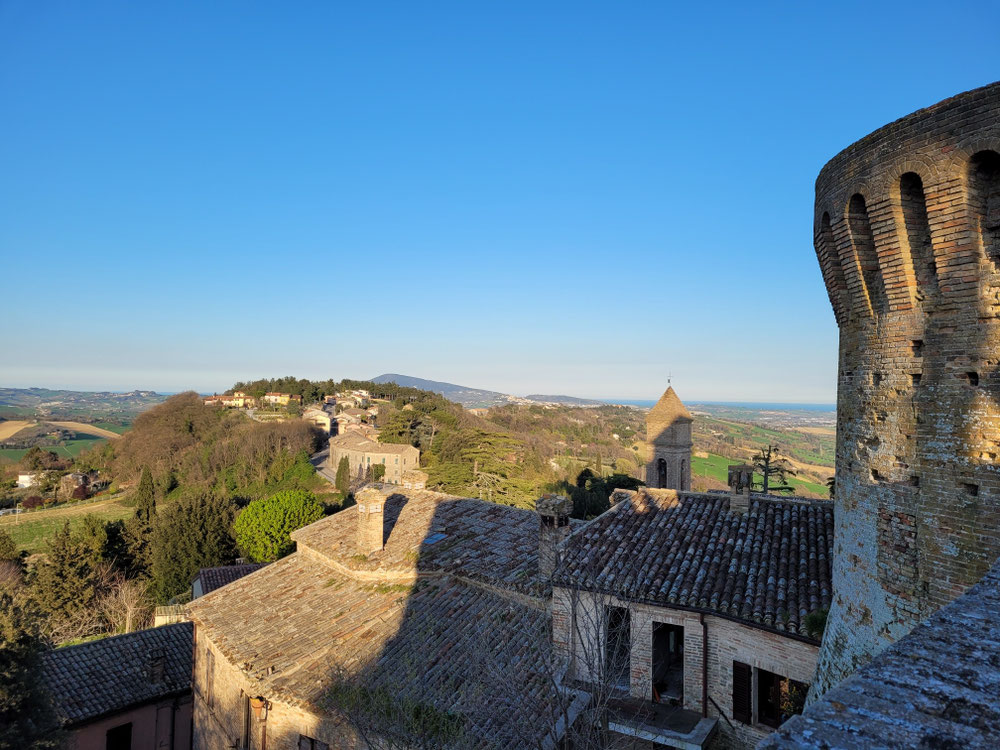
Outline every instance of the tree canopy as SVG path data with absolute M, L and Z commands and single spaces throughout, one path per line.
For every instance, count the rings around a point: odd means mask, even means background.
M 323 508 L 312 493 L 301 490 L 287 490 L 266 498 L 252 501 L 236 518 L 235 531 L 237 545 L 245 557 L 258 562 L 271 562 L 288 554 L 295 548 L 290 536 L 291 532 L 318 520 L 324 516 Z

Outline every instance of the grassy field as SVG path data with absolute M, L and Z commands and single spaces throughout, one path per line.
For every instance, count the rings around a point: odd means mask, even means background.
M 73 458 L 82 452 L 104 441 L 104 438 L 98 438 L 89 436 L 65 441 L 60 445 L 42 446 L 43 450 L 55 452 L 61 458 Z M 0 460 L 6 459 L 12 462 L 18 462 L 29 449 L 10 449 L 0 449 Z
M 68 421 L 53 421 L 47 423 L 75 432 L 102 438 L 117 439 L 120 435 L 120 433 L 92 424 Z
M 34 424 L 32 421 L 20 420 L 10 420 L 8 421 L 0 422 L 0 440 L 6 440 L 16 434 L 23 429 Z
M 732 464 L 741 463 L 737 460 L 709 453 L 706 457 L 692 456 L 691 468 L 693 476 L 702 476 L 711 478 L 724 484 L 728 483 L 728 466 Z M 819 496 L 824 498 L 828 497 L 828 491 L 825 485 L 790 477 L 788 484 L 794 488 L 794 494 L 809 494 Z
M 105 521 L 113 521 L 126 518 L 132 515 L 133 509 L 126 506 L 119 500 L 107 500 L 107 501 L 74 505 L 22 514 L 18 517 L 7 515 L 0 517 L 0 528 L 10 533 L 18 547 L 32 553 L 44 551 L 46 546 L 46 540 L 64 525 L 68 521 L 72 528 L 79 526 L 86 515 L 93 514 Z

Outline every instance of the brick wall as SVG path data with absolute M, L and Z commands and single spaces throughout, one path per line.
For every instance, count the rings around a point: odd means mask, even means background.
M 1000 263 L 993 252 L 1000 216 L 1000 83 L 957 96 L 886 126 L 843 151 L 823 168 L 816 185 L 815 246 L 840 331 L 834 577 L 834 599 L 822 649 L 815 698 L 980 578 L 1000 553 L 1000 404 Z
M 652 651 L 654 622 L 684 627 L 684 676 L 683 707 L 698 712 L 702 711 L 703 629 L 697 613 L 626 602 L 604 595 L 556 588 L 552 594 L 553 642 L 566 653 L 571 653 L 570 676 L 584 681 L 596 679 L 592 667 L 602 646 L 604 636 L 600 612 L 604 606 L 626 606 L 631 612 L 631 660 L 629 674 L 629 691 L 633 697 L 652 700 Z M 718 705 L 726 717 L 719 720 L 719 747 L 750 748 L 770 733 L 773 728 L 755 722 L 747 725 L 732 718 L 732 680 L 733 660 L 808 684 L 814 680 L 819 649 L 816 645 L 711 615 L 705 615 L 708 634 L 708 687 L 710 716 L 719 716 Z

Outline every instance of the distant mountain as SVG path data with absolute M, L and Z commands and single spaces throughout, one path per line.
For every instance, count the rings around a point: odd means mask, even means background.
M 517 397 L 493 391 L 468 387 L 445 382 L 428 380 L 415 377 L 397 374 L 383 374 L 370 380 L 375 383 L 394 383 L 401 386 L 412 387 L 437 393 L 467 408 L 483 408 L 520 401 Z
M 0 416 L 28 416 L 48 418 L 61 416 L 72 417 L 86 416 L 93 417 L 131 417 L 165 400 L 167 396 L 151 391 L 132 391 L 127 393 L 56 390 L 41 388 L 0 388 Z
M 532 394 L 524 397 L 525 399 L 536 402 L 557 404 L 571 406 L 603 406 L 607 404 L 600 401 L 562 395 L 546 395 Z
M 467 408 L 485 408 L 513 403 L 547 403 L 574 406 L 603 406 L 603 402 L 567 396 L 532 395 L 521 397 L 509 394 L 438 381 L 397 374 L 384 374 L 370 380 L 375 383 L 394 383 L 401 386 L 412 387 L 437 393 Z

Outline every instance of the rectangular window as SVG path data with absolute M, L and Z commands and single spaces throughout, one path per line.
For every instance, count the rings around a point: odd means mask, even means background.
M 207 703 L 210 708 L 214 706 L 214 655 L 211 650 L 206 648 L 205 655 L 205 690 L 206 694 L 205 698 Z
M 630 666 L 630 614 L 628 609 L 623 607 L 609 606 L 605 608 L 606 636 L 605 650 L 606 664 L 606 672 L 611 685 L 627 685 Z
M 307 736 L 299 734 L 298 750 L 329 750 L 329 746 L 328 744 Z
M 132 742 L 132 723 L 130 722 L 109 729 L 106 734 L 106 750 L 131 750 Z
M 733 661 L 733 719 L 748 724 L 752 722 L 751 710 L 752 706 L 752 669 L 750 665 L 737 661 Z
M 802 713 L 808 685 L 762 669 L 757 669 L 757 722 L 776 729 L 793 715 Z

